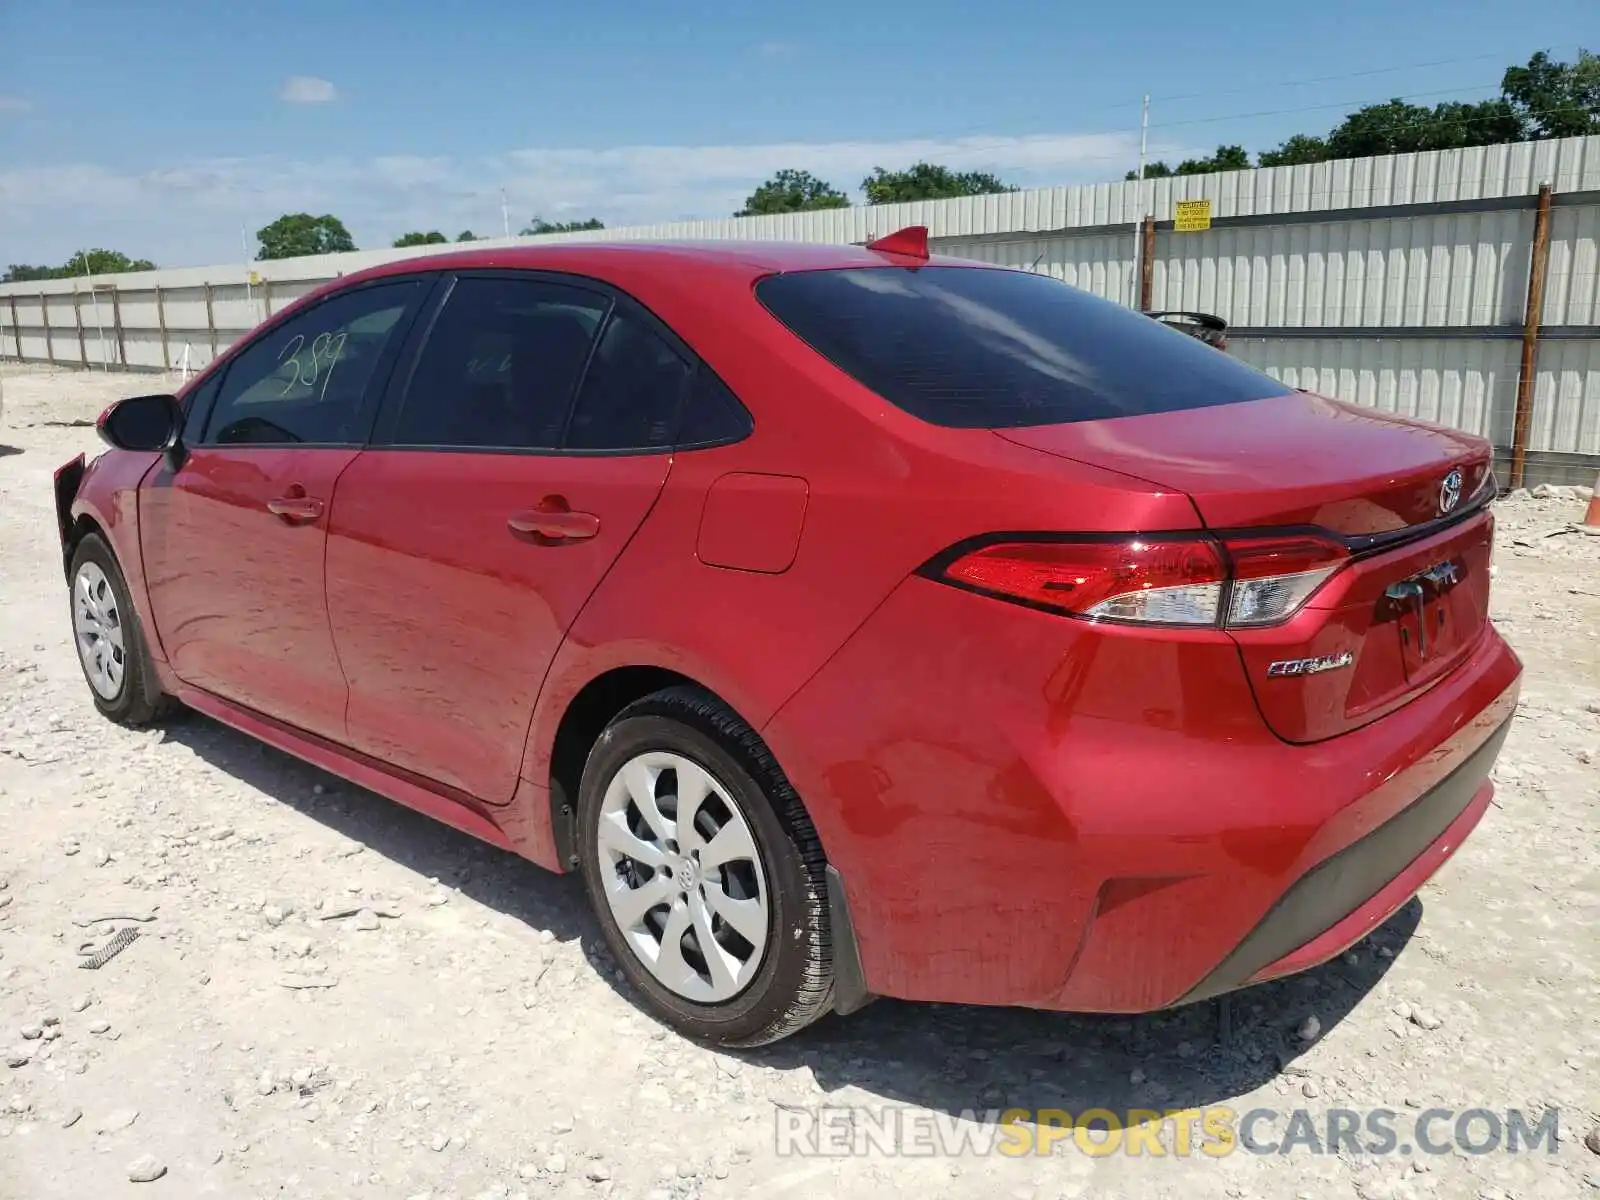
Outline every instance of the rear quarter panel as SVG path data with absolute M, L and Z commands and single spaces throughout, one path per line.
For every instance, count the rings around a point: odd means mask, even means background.
M 540 695 L 522 769 L 524 780 L 547 785 L 555 730 L 572 699 L 587 682 L 616 666 L 658 666 L 684 674 L 716 692 L 758 731 L 902 582 L 930 557 L 968 536 L 1000 530 L 1194 529 L 1200 520 L 1187 496 L 1121 475 L 1017 446 L 986 431 L 942 429 L 917 421 L 856 384 L 779 325 L 752 297 L 750 279 L 696 278 L 693 291 L 677 291 L 670 281 L 614 279 L 653 309 L 709 363 L 752 413 L 756 430 L 737 445 L 678 453 L 655 509 L 569 631 Z M 743 570 L 708 565 L 698 555 L 707 492 L 717 480 L 736 472 L 805 479 L 806 501 L 798 548 L 784 570 Z

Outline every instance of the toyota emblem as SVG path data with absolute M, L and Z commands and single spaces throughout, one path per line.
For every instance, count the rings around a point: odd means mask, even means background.
M 1463 479 L 1461 471 L 1457 468 L 1447 473 L 1441 484 L 1439 494 L 1439 509 L 1441 514 L 1447 514 L 1454 510 L 1461 498 Z

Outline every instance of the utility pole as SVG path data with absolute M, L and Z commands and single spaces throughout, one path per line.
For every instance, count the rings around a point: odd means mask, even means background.
M 505 189 L 501 188 L 501 201 L 504 237 L 509 239 L 510 235 L 509 226 L 509 216 Z
M 1150 98 L 1149 94 L 1144 94 L 1142 105 L 1138 178 L 1141 182 L 1145 176 L 1145 172 L 1147 152 L 1147 139 L 1149 123 L 1149 110 Z

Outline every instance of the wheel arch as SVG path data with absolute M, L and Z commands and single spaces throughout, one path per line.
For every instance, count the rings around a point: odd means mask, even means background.
M 80 512 L 71 519 L 64 532 L 62 540 L 63 558 L 63 569 L 70 578 L 71 564 L 79 546 L 85 538 L 91 534 L 98 535 L 115 557 L 116 548 L 104 525 L 94 516 L 86 512 Z
M 657 691 L 676 686 L 694 687 L 728 708 L 762 737 L 760 729 L 714 688 L 681 671 L 654 665 L 636 664 L 610 667 L 587 681 L 569 701 L 557 725 L 550 754 L 549 819 L 556 859 L 563 871 L 575 871 L 580 864 L 577 849 L 577 795 L 588 754 L 605 727 L 626 707 Z M 825 867 L 827 905 L 834 942 L 833 961 L 835 977 L 831 1003 L 833 1010 L 843 1016 L 876 1000 L 864 976 L 853 918 L 842 875 L 830 862 Z M 779 770 L 795 784 L 771 746 L 766 746 Z M 815 826 L 815 818 L 801 793 L 795 788 L 800 805 Z
M 557 860 L 565 871 L 577 867 L 576 808 L 578 790 L 588 755 L 601 732 L 625 707 L 650 694 L 674 686 L 696 687 L 736 711 L 732 705 L 712 688 L 682 672 L 655 665 L 637 664 L 610 667 L 586 682 L 568 702 L 556 727 L 550 751 L 549 776 L 549 816 Z

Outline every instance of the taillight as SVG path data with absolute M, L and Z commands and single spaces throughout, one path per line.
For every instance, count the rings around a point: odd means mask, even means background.
M 1340 543 L 1312 536 L 1266 537 L 1229 539 L 1224 545 L 1232 567 L 1226 623 L 1230 627 L 1247 627 L 1277 624 L 1298 611 L 1316 590 L 1348 560 L 1348 550 Z
M 1233 537 L 1221 542 L 1209 537 L 995 542 L 962 554 L 936 574 L 945 581 L 986 594 L 1087 619 L 1164 626 L 1253 627 L 1278 623 L 1293 615 L 1345 561 L 1349 554 L 1341 543 L 1312 536 Z

